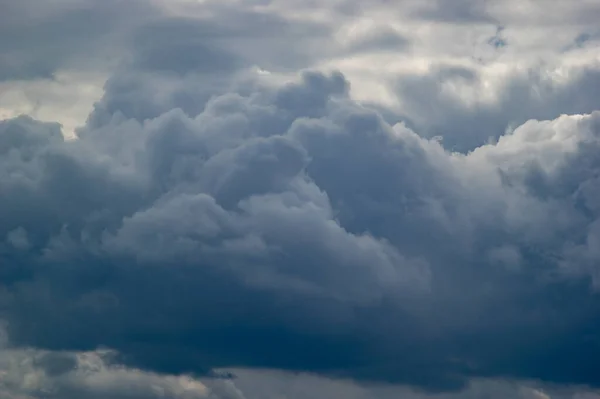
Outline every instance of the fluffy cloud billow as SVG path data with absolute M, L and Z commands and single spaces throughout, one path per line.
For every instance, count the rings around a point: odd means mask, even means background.
M 348 84 L 341 75 L 307 72 L 300 81 L 273 88 L 261 86 L 248 95 L 229 93 L 210 99 L 202 112 L 192 118 L 177 108 L 143 122 L 114 114 L 107 125 L 82 130 L 80 139 L 64 141 L 55 125 L 37 123 L 24 117 L 3 122 L 2 196 L 3 263 L 7 263 L 3 308 L 14 343 L 53 349 L 93 349 L 100 344 L 116 349 L 133 365 L 163 372 L 205 372 L 213 368 L 233 366 L 278 368 L 437 387 L 454 386 L 470 376 L 508 375 L 562 382 L 595 384 L 594 342 L 584 340 L 595 325 L 594 263 L 597 216 L 593 193 L 599 126 L 598 114 L 529 122 L 497 141 L 465 155 L 448 153 L 437 142 L 423 139 L 402 125 L 389 126 L 376 114 L 347 98 Z
M 128 39 L 113 48 L 128 55 L 111 71 L 101 95 L 73 138 L 66 137 L 60 124 L 23 115 L 0 120 L 0 320 L 0 398 L 131 397 L 196 398 L 346 397 L 350 398 L 439 397 L 593 398 L 599 386 L 600 236 L 600 112 L 596 102 L 597 64 L 562 65 L 554 58 L 525 74 L 517 65 L 531 61 L 511 47 L 522 30 L 521 17 L 465 2 L 449 8 L 437 1 L 422 7 L 406 1 L 404 18 L 416 27 L 432 22 L 460 37 L 465 27 L 496 24 L 501 16 L 515 26 L 494 30 L 507 44 L 504 73 L 494 61 L 482 66 L 440 57 L 423 70 L 380 71 L 392 102 L 374 102 L 355 73 L 366 68 L 360 58 L 389 56 L 391 47 L 427 59 L 435 47 L 419 47 L 418 39 L 391 22 L 382 33 L 360 22 L 350 30 L 355 38 L 340 44 L 330 37 L 317 49 L 315 43 L 333 32 L 334 23 L 351 24 L 371 12 L 384 20 L 394 14 L 382 3 L 362 11 L 350 2 L 313 8 L 290 2 L 244 2 L 228 5 L 179 3 L 168 5 L 155 1 L 143 14 L 125 10 L 116 34 Z M 52 62 L 52 69 L 73 68 L 79 56 Z M 73 6 L 64 2 L 53 15 L 62 15 Z M 103 49 L 107 39 L 100 34 L 93 43 Z M 297 52 L 284 45 L 297 39 Z M 31 65 L 16 52 L 12 59 Z M 466 50 L 459 46 L 447 54 L 460 54 Z M 302 389 L 289 388 L 292 377 Z

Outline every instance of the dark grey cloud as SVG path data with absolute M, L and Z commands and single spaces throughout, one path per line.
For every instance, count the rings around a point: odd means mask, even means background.
M 500 377 L 543 380 L 555 383 L 598 385 L 598 299 L 594 292 L 598 210 L 593 200 L 598 163 L 599 114 L 526 123 L 493 145 L 481 146 L 469 155 L 449 154 L 435 141 L 427 141 L 402 125 L 391 127 L 375 112 L 348 99 L 349 85 L 341 74 L 305 73 L 300 81 L 278 86 L 248 77 L 211 93 L 200 74 L 136 76 L 126 72 L 112 79 L 95 111 L 105 116 L 91 120 L 75 141 L 62 141 L 56 125 L 39 123 L 25 117 L 1 122 L 0 224 L 2 276 L 1 317 L 7 320 L 12 345 L 58 350 L 92 350 L 101 345 L 117 350 L 122 363 L 153 372 L 207 374 L 212 368 L 241 367 L 306 371 L 327 376 L 407 384 L 434 391 L 460 388 L 473 377 Z M 161 87 L 170 87 L 169 98 L 180 98 L 182 110 L 150 93 L 166 93 Z M 202 105 L 182 100 L 192 97 L 196 86 L 207 100 Z M 445 70 L 446 76 L 476 79 L 469 71 Z M 129 89 L 148 77 L 142 94 Z M 67 368 L 63 363 L 51 369 L 57 372 Z
M 213 381 L 216 391 L 205 391 L 191 379 L 181 380 L 172 375 L 211 376 L 216 368 L 272 369 L 360 381 L 411 385 L 414 389 L 475 397 L 497 391 L 499 398 L 517 394 L 513 388 L 477 388 L 479 379 L 538 380 L 551 384 L 599 386 L 598 300 L 600 245 L 598 193 L 600 116 L 597 111 L 598 71 L 594 66 L 570 68 L 569 78 L 559 82 L 537 67 L 505 79 L 494 102 L 465 102 L 444 90 L 445 85 L 479 86 L 483 78 L 480 69 L 437 64 L 427 74 L 395 76 L 393 88 L 402 102 L 401 116 L 351 100 L 350 85 L 341 73 L 305 72 L 299 81 L 283 84 L 278 75 L 344 55 L 413 50 L 410 34 L 381 27 L 344 47 L 333 42 L 339 15 L 298 20 L 301 7 L 294 3 L 287 9 L 277 2 L 247 2 L 236 8 L 216 3 L 189 4 L 189 14 L 168 13 L 158 2 L 60 2 L 50 8 L 30 0 L 6 5 L 2 26 L 0 80 L 48 77 L 60 69 L 98 60 L 107 54 L 126 53 L 75 141 L 64 141 L 58 124 L 41 122 L 25 116 L 0 121 L 0 319 L 6 320 L 14 357 L 21 366 L 9 380 L 10 392 L 35 397 L 66 398 L 174 397 L 243 398 L 245 393 L 228 380 Z M 422 20 L 461 24 L 496 24 L 483 2 L 430 3 L 416 16 Z M 364 12 L 350 2 L 335 5 L 349 16 Z M 500 29 L 487 46 L 503 42 Z M 31 374 L 43 382 L 31 390 Z M 251 73 L 255 66 L 274 73 Z M 109 357 L 98 346 L 117 351 Z M 529 390 L 523 397 L 542 397 Z
M 410 46 L 410 40 L 391 28 L 387 27 L 378 30 L 356 41 L 349 46 L 348 51 L 350 53 L 354 52 L 358 53 L 379 52 L 400 52 L 408 50 Z
M 488 10 L 489 1 L 485 0 L 454 0 L 450 1 L 436 0 L 435 1 L 427 2 L 415 12 L 415 16 L 428 20 L 447 23 L 470 24 L 476 23 L 483 24 L 494 24 L 495 20 Z
M 246 83 L 248 87 L 241 89 L 239 80 L 243 80 L 244 71 L 254 67 L 267 69 L 274 72 L 287 72 L 307 67 L 329 49 L 327 36 L 332 33 L 328 25 L 309 22 L 289 22 L 285 16 L 274 13 L 264 13 L 209 4 L 201 9 L 211 17 L 199 17 L 163 16 L 141 26 L 133 32 L 129 56 L 105 84 L 105 90 L 110 93 L 98 101 L 88 119 L 87 127 L 105 125 L 111 118 L 120 117 L 143 120 L 157 117 L 169 110 L 179 108 L 191 117 L 200 113 L 211 96 L 227 93 L 231 85 L 236 81 L 240 90 L 253 90 L 251 81 Z M 320 51 L 307 51 L 318 42 Z M 294 42 L 296 46 L 289 46 L 289 42 Z
M 152 17 L 156 17 L 159 13 L 153 1 L 136 0 L 124 2 L 116 0 L 102 1 L 85 0 L 81 1 L 60 0 L 49 4 L 35 0 L 25 0 L 21 1 L 1 0 L 0 7 L 3 11 L 0 17 L 0 81 L 25 80 L 40 78 L 52 78 L 57 71 L 64 68 L 84 67 L 90 69 L 105 67 L 116 61 L 128 39 L 130 30 Z
M 29 349 L 25 350 L 5 350 L 0 353 L 0 396 L 4 398 L 35 399 L 46 398 L 67 399 L 76 398 L 109 399 L 113 398 L 222 399 L 274 399 L 284 396 L 291 399 L 313 398 L 380 399 L 404 398 L 411 399 L 449 399 L 482 398 L 500 399 L 508 397 L 520 399 L 596 399 L 599 395 L 582 387 L 570 387 L 564 388 L 526 381 L 516 382 L 501 380 L 474 380 L 461 392 L 431 395 L 405 387 L 386 385 L 363 385 L 347 380 L 332 380 L 315 375 L 286 373 L 272 370 L 235 370 L 235 379 L 194 378 L 190 376 L 167 376 L 121 366 L 114 363 L 114 353 L 104 350 L 89 352 L 53 352 Z
M 591 30 L 593 31 L 583 32 L 577 35 L 574 39 L 572 44 L 565 49 L 566 52 L 571 50 L 584 48 L 596 42 L 600 39 L 600 32 L 595 30 Z
M 155 22 L 147 24 L 135 32 L 133 48 L 133 65 L 140 70 L 177 73 L 230 72 L 235 69 L 254 65 L 271 70 L 294 70 L 309 66 L 314 59 L 322 57 L 329 47 L 327 38 L 331 33 L 331 28 L 327 24 L 296 21 L 292 23 L 283 15 L 217 6 L 204 6 L 211 17 L 164 17 Z M 313 48 L 308 51 L 311 44 L 319 44 L 321 51 Z M 289 41 L 296 43 L 293 47 L 288 46 Z
M 0 19 L 0 81 L 43 79 L 52 79 L 57 72 L 66 69 L 89 71 L 94 70 L 106 71 L 123 64 L 134 65 L 139 71 L 172 74 L 219 72 L 230 72 L 241 67 L 255 64 L 264 68 L 296 70 L 308 66 L 312 60 L 323 56 L 329 47 L 326 43 L 332 29 L 324 23 L 290 22 L 285 15 L 254 11 L 251 6 L 234 8 L 213 3 L 189 5 L 188 16 L 181 16 L 181 12 L 168 11 L 168 4 L 158 0 L 108 1 L 86 0 L 77 1 L 61 0 L 49 5 L 38 0 L 26 0 L 18 2 L 2 0 L 0 6 L 4 10 Z M 288 45 L 289 41 L 295 41 L 293 48 Z
M 442 136 L 447 148 L 463 152 L 471 150 L 489 141 L 498 139 L 509 129 L 520 125 L 530 119 L 554 119 L 563 114 L 579 114 L 590 113 L 598 108 L 597 92 L 600 88 L 600 69 L 593 65 L 569 68 L 568 78 L 562 81 L 552 77 L 546 67 L 533 68 L 524 73 L 518 72 L 501 83 L 494 100 L 480 100 L 477 93 L 473 95 L 473 101 L 461 99 L 457 91 L 444 90 L 445 85 L 457 84 L 469 89 L 479 90 L 482 77 L 476 69 L 442 66 L 432 67 L 429 73 L 398 77 L 395 85 L 397 95 L 403 101 L 402 115 L 397 116 L 397 120 L 404 120 L 421 134 L 429 137 Z
M 489 38 L 487 43 L 497 49 L 501 48 L 506 47 L 508 44 L 507 40 L 502 37 L 503 36 L 502 34 L 504 30 L 504 27 L 498 25 L 495 35 Z

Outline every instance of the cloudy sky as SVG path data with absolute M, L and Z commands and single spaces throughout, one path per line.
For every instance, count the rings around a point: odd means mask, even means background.
M 600 399 L 600 0 L 105 0 L 0 0 L 0 399 Z

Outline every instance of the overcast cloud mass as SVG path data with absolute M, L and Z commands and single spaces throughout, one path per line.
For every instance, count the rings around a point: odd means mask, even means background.
M 0 399 L 310 399 L 599 399 L 600 395 L 600 6 L 599 0 L 406 0 L 390 1 L 324 0 L 318 2 L 294 0 L 0 0 Z

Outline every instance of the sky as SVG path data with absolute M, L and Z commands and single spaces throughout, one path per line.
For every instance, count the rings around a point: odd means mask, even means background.
M 371 0 L 0 0 L 0 399 L 600 399 L 600 37 L 598 0 Z

